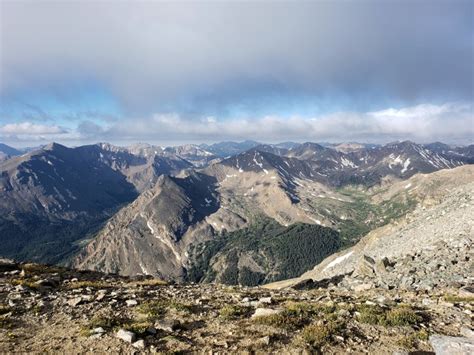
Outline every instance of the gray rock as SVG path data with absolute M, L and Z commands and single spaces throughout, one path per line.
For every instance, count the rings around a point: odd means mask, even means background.
M 148 334 L 155 335 L 157 332 L 156 328 L 152 327 L 148 327 L 146 331 Z
M 92 333 L 97 334 L 105 333 L 105 330 L 101 327 L 96 327 L 98 328 L 94 328 L 92 331 Z
M 164 319 L 160 320 L 155 323 L 155 328 L 158 329 L 170 332 L 172 332 L 176 330 L 180 327 L 180 322 L 176 320 L 172 319 Z
M 460 288 L 458 293 L 460 297 L 474 297 L 474 287 L 472 286 L 465 286 L 461 288 Z
M 259 339 L 258 340 L 259 343 L 267 346 L 271 344 L 272 340 L 271 337 L 267 335 L 268 336 L 265 336 Z
M 352 289 L 356 292 L 361 292 L 366 291 L 372 288 L 373 286 L 373 284 L 367 283 L 363 283 L 361 284 L 360 284 L 352 286 Z
M 106 291 L 99 291 L 99 292 L 96 298 L 96 301 L 100 301 L 105 298 L 106 295 Z
M 374 276 L 375 272 L 375 261 L 372 257 L 365 255 L 363 255 L 356 265 L 355 275 L 366 276 Z
M 272 304 L 273 300 L 272 301 L 272 297 L 264 297 L 260 298 L 258 302 L 261 304 Z
M 145 341 L 142 339 L 137 341 L 133 343 L 132 342 L 132 346 L 138 349 L 144 349 L 145 347 Z
M 125 342 L 132 343 L 136 340 L 136 334 L 132 332 L 122 329 L 121 329 L 116 333 L 116 337 L 125 341 Z
M 126 300 L 126 305 L 129 307 L 135 306 L 139 303 L 135 300 Z
M 256 317 L 273 315 L 278 314 L 282 312 L 283 311 L 278 309 L 262 308 L 257 308 L 252 316 L 252 318 L 256 318 Z
M 430 343 L 434 350 L 437 355 L 469 355 L 474 353 L 474 340 L 463 337 L 456 337 L 437 335 L 432 335 L 429 339 Z
M 78 305 L 83 302 L 83 301 L 82 297 L 74 297 L 76 298 L 69 299 L 67 302 L 67 304 L 73 307 L 77 306 Z

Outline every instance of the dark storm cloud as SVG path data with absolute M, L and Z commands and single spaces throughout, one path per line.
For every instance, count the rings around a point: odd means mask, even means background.
M 175 112 L 184 114 L 229 113 L 236 107 L 248 112 L 286 100 L 297 103 L 301 97 L 317 100 L 327 97 L 349 103 L 349 109 L 358 102 L 396 102 L 407 106 L 422 102 L 470 101 L 473 95 L 473 6 L 471 1 L 393 1 L 235 2 L 85 1 L 1 1 L 0 95 L 5 96 L 21 96 L 23 92 L 74 96 L 85 83 L 103 88 L 113 96 L 126 114 L 145 115 L 157 112 Z

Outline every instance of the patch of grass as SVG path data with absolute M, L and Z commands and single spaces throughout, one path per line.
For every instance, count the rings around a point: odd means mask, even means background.
M 443 297 L 446 302 L 457 303 L 469 303 L 473 304 L 474 302 L 474 297 L 463 297 L 455 295 L 446 295 Z
M 375 306 L 363 304 L 356 307 L 357 310 L 360 314 L 358 318 L 361 323 L 371 324 L 375 325 L 385 323 L 385 310 L 379 306 Z
M 408 350 L 416 349 L 418 346 L 419 341 L 424 341 L 428 340 L 429 336 L 428 332 L 425 330 L 420 330 L 420 331 L 401 337 L 397 342 L 398 345 Z
M 194 306 L 191 304 L 175 301 L 171 301 L 169 302 L 168 303 L 168 307 L 175 310 L 179 312 L 188 313 L 192 313 L 194 309 Z
M 336 312 L 336 306 L 332 303 L 320 303 L 298 302 L 290 301 L 285 303 L 285 307 L 289 312 L 301 316 L 312 316 L 321 313 L 326 314 L 330 314 Z
M 132 282 L 132 286 L 164 286 L 168 284 L 167 282 L 159 279 L 148 279 L 144 280 Z
M 415 310 L 410 307 L 406 306 L 403 306 L 392 309 L 386 313 L 386 318 L 387 324 L 391 326 L 405 326 L 414 325 L 419 323 L 424 319 L 418 314 L 417 314 Z
M 139 313 L 143 315 L 149 320 L 154 320 L 166 313 L 167 305 L 167 303 L 163 301 L 149 301 L 139 305 L 137 309 Z
M 300 336 L 299 341 L 305 345 L 317 349 L 323 346 L 332 342 L 334 336 L 339 334 L 345 327 L 345 323 L 341 321 L 331 321 L 324 324 L 311 324 L 303 328 Z
M 46 265 L 27 263 L 29 264 L 24 264 L 20 267 L 26 272 L 24 273 L 36 274 L 57 273 L 65 272 L 64 271 L 64 269 L 58 267 Z
M 254 318 L 253 321 L 258 324 L 270 326 L 278 328 L 289 329 L 296 329 L 301 327 L 308 323 L 309 319 L 308 318 L 299 316 L 286 310 L 276 314 L 261 316 Z
M 238 318 L 244 315 L 248 312 L 249 308 L 247 307 L 236 305 L 227 305 L 223 307 L 222 307 L 219 312 L 219 316 L 223 319 L 227 320 L 234 319 Z
M 131 321 L 130 323 L 126 323 L 122 325 L 123 328 L 134 333 L 139 335 L 144 334 L 147 330 L 149 328 L 153 325 L 152 322 L 148 321 Z
M 15 286 L 20 285 L 33 289 L 37 289 L 40 287 L 36 284 L 36 280 L 34 280 L 26 278 L 18 278 L 10 280 L 10 283 Z
M 357 311 L 361 314 L 358 319 L 361 323 L 365 323 L 374 325 L 391 326 L 408 326 L 420 323 L 423 319 L 422 315 L 418 314 L 414 309 L 408 306 L 400 306 L 388 310 L 376 305 L 368 305 L 364 304 L 357 307 Z
M 91 281 L 88 280 L 84 281 L 79 281 L 71 282 L 66 285 L 66 288 L 71 289 L 88 288 L 86 287 L 93 288 L 108 288 L 113 287 L 111 284 L 103 281 Z
M 160 300 L 156 301 L 149 301 L 144 303 L 140 305 L 137 309 L 140 314 L 145 316 L 149 320 L 155 320 L 159 318 L 163 315 L 169 310 L 173 310 L 184 313 L 192 313 L 194 310 L 194 306 L 190 304 L 180 302 L 172 300 Z
M 93 329 L 100 327 L 104 328 L 104 330 L 111 330 L 119 327 L 123 327 L 131 323 L 131 319 L 120 317 L 115 317 L 111 315 L 104 315 L 101 314 L 93 316 L 89 321 L 88 324 L 81 328 L 80 333 L 83 336 L 89 336 Z

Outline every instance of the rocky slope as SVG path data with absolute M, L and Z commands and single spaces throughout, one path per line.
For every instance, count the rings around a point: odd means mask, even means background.
M 117 213 L 77 257 L 73 264 L 78 267 L 113 272 L 128 275 L 143 274 L 158 275 L 168 279 L 176 279 L 182 276 L 184 253 L 188 245 L 193 243 L 198 237 L 204 240 L 212 235 L 211 227 L 205 222 L 205 218 L 216 211 L 219 205 L 213 190 L 213 180 L 209 176 L 201 174 L 193 174 L 183 178 L 173 178 L 166 176 L 162 176 L 154 187 L 143 194 L 129 206 Z
M 0 143 L 0 155 L 2 155 L 6 157 L 10 157 L 17 156 L 22 154 L 21 151 L 2 143 Z
M 268 287 L 279 287 L 298 284 L 316 285 L 320 282 L 335 282 L 350 289 L 381 287 L 393 289 L 431 290 L 436 287 L 459 285 L 470 286 L 474 282 L 472 264 L 474 253 L 471 249 L 474 238 L 474 223 L 472 217 L 474 213 L 474 166 L 465 166 L 450 170 L 444 170 L 427 175 L 419 174 L 406 181 L 400 182 L 389 187 L 375 195 L 374 199 L 394 199 L 403 200 L 410 196 L 420 201 L 415 209 L 403 217 L 370 232 L 353 247 L 331 256 L 297 279 L 271 285 Z
M 2 237 L 0 248 L 0 255 L 18 258 L 24 260 L 39 260 L 51 262 L 58 262 L 69 256 L 77 247 L 75 242 L 93 232 L 121 206 L 134 200 L 140 192 L 154 185 L 159 176 L 163 174 L 171 174 L 192 165 L 179 158 L 137 155 L 123 149 L 105 144 L 101 144 L 71 148 L 53 143 L 42 148 L 0 163 L 0 233 Z
M 398 354 L 418 353 L 447 355 L 472 353 L 474 346 L 472 326 L 473 294 L 471 289 L 454 286 L 438 288 L 428 291 L 373 289 L 362 291 L 350 291 L 333 286 L 316 290 L 273 290 L 205 284 L 168 285 L 159 280 L 142 277 L 128 278 L 91 272 L 82 272 L 34 264 L 18 264 L 0 261 L 0 353 L 56 352 L 61 353 L 242 353 L 273 354 L 290 353 L 316 353 L 339 354 L 343 353 Z

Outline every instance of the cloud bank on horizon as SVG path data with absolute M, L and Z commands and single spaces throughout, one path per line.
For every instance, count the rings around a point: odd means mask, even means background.
M 55 140 L 63 143 L 76 144 L 98 141 L 125 142 L 146 141 L 152 143 L 215 141 L 225 139 L 253 139 L 269 142 L 285 140 L 320 140 L 332 141 L 355 140 L 382 142 L 399 139 L 411 139 L 424 142 L 438 140 L 456 143 L 472 143 L 474 132 L 473 100 L 474 94 L 474 4 L 470 1 L 392 1 L 238 2 L 92 1 L 81 0 L 68 2 L 24 0 L 20 2 L 0 1 L 0 140 L 15 145 L 35 144 Z

